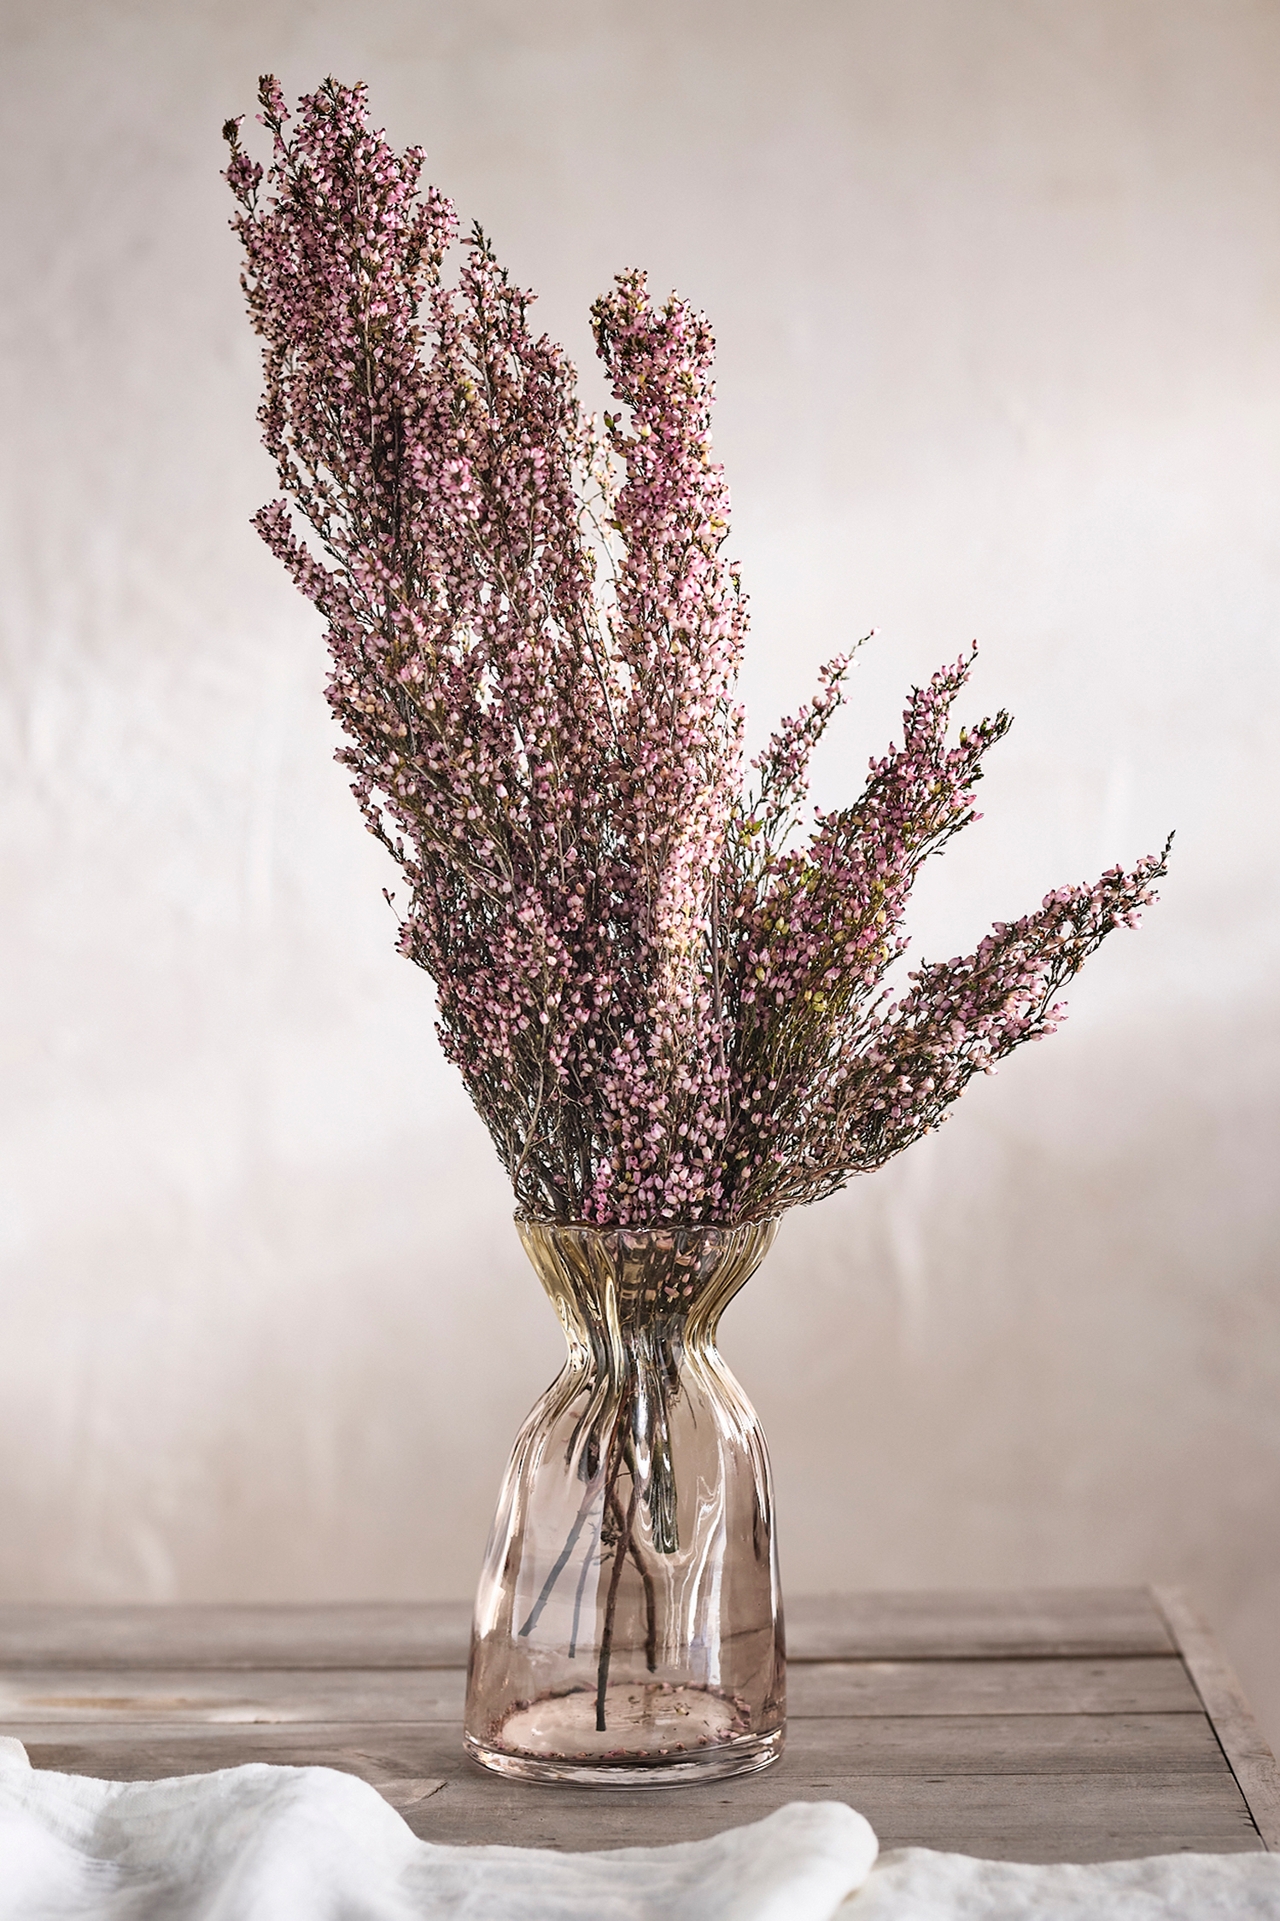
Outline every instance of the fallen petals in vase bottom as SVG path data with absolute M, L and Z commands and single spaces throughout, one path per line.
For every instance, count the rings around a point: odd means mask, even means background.
M 517 1753 L 589 1760 L 654 1758 L 731 1741 L 750 1732 L 750 1715 L 745 1706 L 713 1690 L 667 1684 L 638 1682 L 613 1684 L 605 1690 L 604 1730 L 597 1728 L 597 1696 L 595 1688 L 556 1693 L 517 1707 L 505 1718 L 496 1745 Z

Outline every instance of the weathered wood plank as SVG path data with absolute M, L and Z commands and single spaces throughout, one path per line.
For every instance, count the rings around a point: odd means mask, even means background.
M 1173 1655 L 1176 1646 L 1149 1590 L 1142 1588 L 910 1591 L 799 1598 L 786 1602 L 788 1660 L 949 1659 L 1032 1656 Z
M 1181 1850 L 1227 1852 L 1260 1850 L 1261 1844 L 1238 1791 L 1226 1797 L 1218 1775 L 1151 1771 L 1102 1775 L 1057 1773 L 1048 1784 L 1041 1775 L 862 1774 L 846 1770 L 816 1780 L 795 1756 L 761 1776 L 670 1793 L 523 1788 L 496 1777 L 453 1779 L 409 1818 L 416 1833 L 434 1841 L 467 1844 L 519 1839 L 523 1844 L 575 1849 L 694 1839 L 759 1818 L 791 1800 L 841 1800 L 868 1817 L 885 1847 L 920 1845 L 1002 1859 L 1053 1861 L 1120 1859 Z
M 801 1765 L 818 1777 L 840 1769 L 864 1774 L 1017 1774 L 1185 1772 L 1217 1776 L 1227 1799 L 1234 1803 L 1233 1782 L 1203 1713 L 1151 1715 L 1087 1714 L 878 1717 L 852 1723 L 792 1722 L 788 1746 Z
M 1048 1790 L 1040 1776 L 964 1776 L 928 1783 L 907 1777 L 849 1777 L 847 1798 L 873 1825 L 884 1849 L 918 1845 L 990 1858 L 1033 1862 L 1126 1859 L 1171 1852 L 1258 1852 L 1261 1844 L 1242 1800 L 1225 1802 L 1208 1776 L 1151 1774 L 1139 1776 L 1055 1776 Z
M 79 1606 L 0 1604 L 0 1669 L 27 1666 L 151 1668 L 404 1668 L 457 1667 L 467 1661 L 471 1615 L 470 1602 L 436 1602 L 417 1604 L 377 1603 L 293 1605 L 109 1605 Z
M 1154 1591 L 1200 1698 L 1266 1847 L 1280 1852 L 1280 1766 L 1256 1724 L 1239 1682 L 1208 1626 L 1181 1589 L 1161 1588 Z
M 1175 1656 L 1080 1659 L 797 1663 L 788 1668 L 788 1714 L 793 1719 L 814 1716 L 1076 1714 L 1178 1713 L 1197 1710 L 1200 1705 L 1181 1661 Z
M 791 1724 L 785 1773 L 812 1789 L 829 1786 L 845 1774 L 1017 1774 L 1178 1772 L 1217 1776 L 1225 1798 L 1234 1806 L 1238 1792 L 1206 1718 L 1199 1711 L 1190 1714 L 1110 1715 L 879 1717 L 853 1724 L 822 1720 Z M 268 1759 L 278 1764 L 343 1766 L 364 1776 L 471 1778 L 475 1772 L 464 1756 L 458 1723 L 369 1723 L 290 1726 L 224 1723 L 202 1728 L 144 1724 L 121 1726 L 10 1724 L 40 1766 L 109 1778 L 140 1779 L 159 1773 L 188 1773 Z
M 759 1776 L 668 1792 L 536 1788 L 480 1773 L 451 1750 L 437 1774 L 430 1742 L 405 1744 L 406 1729 L 392 1739 L 375 1727 L 364 1750 L 304 1743 L 305 1758 L 361 1773 L 380 1790 L 407 1794 L 401 1810 L 415 1832 L 433 1841 L 463 1844 L 512 1843 L 568 1849 L 634 1845 L 649 1841 L 694 1839 L 762 1817 L 788 1800 L 832 1798 L 857 1807 L 873 1823 L 884 1847 L 919 1845 L 1018 1860 L 1104 1860 L 1183 1850 L 1222 1852 L 1258 1850 L 1262 1845 L 1230 1773 L 1181 1768 L 971 1773 L 956 1772 L 942 1756 L 934 1770 L 870 1771 L 848 1754 L 805 1754 L 798 1739 L 776 1767 Z M 117 1749 L 112 1778 L 156 1778 L 184 1760 L 205 1767 L 235 1759 L 302 1760 L 304 1753 L 270 1746 L 270 1729 L 230 1730 L 198 1758 L 198 1744 L 164 1735 L 168 1748 L 131 1744 L 131 1757 Z M 34 1763 L 69 1768 L 76 1755 L 60 1744 L 32 1744 Z M 399 1784 L 428 1783 L 435 1777 L 445 1786 L 415 1800 Z M 95 1751 L 93 1771 L 105 1773 L 101 1749 Z
M 471 1604 L 459 1601 L 409 1604 L 90 1606 L 0 1604 L 0 1667 L 27 1666 L 207 1668 L 447 1667 L 466 1664 Z M 1068 1655 L 1118 1656 L 1174 1653 L 1174 1643 L 1147 1589 L 886 1592 L 840 1597 L 800 1597 L 788 1602 L 788 1645 L 792 1661 L 847 1659 L 942 1659 Z
M 81 1669 L 57 1667 L 0 1672 L 0 1728 L 14 1722 L 54 1724 L 95 1719 L 116 1728 L 134 1722 L 202 1725 L 211 1723 L 462 1722 L 466 1673 L 461 1669 L 228 1669 Z
M 461 1721 L 465 1680 L 462 1669 L 253 1669 L 82 1669 L 49 1666 L 0 1672 L 0 1722 L 60 1723 L 101 1717 L 104 1722 L 253 1723 Z M 994 1661 L 796 1664 L 789 1676 L 790 1718 L 892 1715 L 1124 1714 L 1198 1711 L 1200 1704 L 1179 1658 L 1143 1657 L 1088 1661 L 1079 1659 Z
M 324 1766 L 356 1774 L 379 1785 L 388 1780 L 431 1779 L 442 1784 L 441 1766 L 455 1779 L 474 1772 L 461 1747 L 460 1730 L 453 1724 L 443 1731 L 440 1724 L 343 1724 L 290 1727 L 228 1724 L 193 1728 L 138 1724 L 128 1729 L 106 1729 L 78 1723 L 61 1727 L 15 1724 L 5 1731 L 22 1740 L 35 1767 L 111 1780 L 152 1780 L 258 1763 L 280 1766 Z

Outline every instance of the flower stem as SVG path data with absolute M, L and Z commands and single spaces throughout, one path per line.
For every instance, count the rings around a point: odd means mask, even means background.
M 631 1491 L 621 1531 L 615 1544 L 614 1559 L 606 1600 L 605 1615 L 601 1637 L 596 1703 L 596 1730 L 603 1733 L 606 1729 L 605 1703 L 618 1592 L 623 1568 L 630 1544 L 639 1491 L 638 1479 L 633 1472 Z

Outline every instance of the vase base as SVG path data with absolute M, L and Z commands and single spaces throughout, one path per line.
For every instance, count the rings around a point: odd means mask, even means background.
M 513 1779 L 537 1783 L 623 1789 L 663 1789 L 759 1771 L 775 1762 L 784 1750 L 785 1728 L 779 1727 L 765 1734 L 747 1735 L 691 1748 L 633 1750 L 620 1748 L 610 1753 L 534 1753 L 493 1745 L 466 1734 L 466 1751 L 479 1765 Z
M 594 1688 L 577 1688 L 546 1694 L 513 1707 L 487 1740 L 467 1732 L 466 1749 L 479 1764 L 513 1778 L 620 1787 L 658 1787 L 752 1772 L 768 1765 L 782 1751 L 784 1727 L 752 1732 L 748 1707 L 734 1696 L 712 1688 L 657 1682 L 647 1678 L 611 1683 L 601 1704 Z

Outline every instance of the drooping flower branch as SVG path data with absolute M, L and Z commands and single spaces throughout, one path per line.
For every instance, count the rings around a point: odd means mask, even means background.
M 436 982 L 439 1030 L 530 1216 L 632 1226 L 753 1221 L 831 1192 L 936 1126 L 969 1079 L 1062 1018 L 1056 995 L 1103 939 L 1151 900 L 1168 852 L 1047 896 L 1038 911 L 994 930 L 971 956 L 917 969 L 897 999 L 885 987 L 920 864 L 970 822 L 984 755 L 1009 727 L 1004 713 L 949 738 L 950 711 L 970 668 L 962 659 L 909 698 L 902 745 L 873 763 L 861 798 L 802 829 L 810 755 L 843 697 L 848 655 L 829 663 L 814 704 L 780 726 L 744 788 L 741 712 L 734 699 L 747 615 L 736 569 L 725 560 L 728 490 L 709 448 L 712 340 L 705 320 L 677 298 L 655 306 L 640 272 L 625 273 L 593 310 L 596 344 L 621 410 L 598 426 L 580 412 L 571 364 L 528 324 L 532 296 L 512 286 L 479 228 L 471 231 L 456 286 L 441 277 L 456 225 L 450 202 L 420 185 L 421 150 L 397 154 L 369 124 L 364 89 L 328 81 L 292 115 L 270 76 L 259 98 L 274 148 L 266 171 L 244 152 L 237 121 L 226 125 L 249 312 L 264 345 L 263 433 L 283 490 L 255 524 L 329 625 L 329 695 L 358 802 L 408 883 L 399 944 Z

